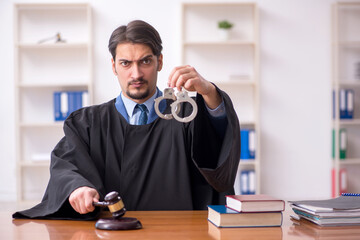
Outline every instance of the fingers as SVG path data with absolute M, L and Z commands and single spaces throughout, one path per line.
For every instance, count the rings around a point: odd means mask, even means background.
M 75 211 L 81 214 L 85 214 L 94 211 L 95 207 L 94 208 L 93 203 L 94 201 L 98 202 L 99 200 L 99 196 L 98 192 L 94 189 L 89 187 L 80 187 L 72 192 L 69 197 L 69 201 L 71 206 L 72 206 Z
M 168 82 L 168 86 L 174 88 L 172 87 L 176 87 L 180 92 L 181 88 L 181 87 L 185 87 L 186 89 L 191 91 L 194 90 L 194 81 L 196 84 L 196 81 L 200 79 L 198 74 L 194 68 L 188 65 L 184 66 L 182 66 L 174 68 L 169 77 Z

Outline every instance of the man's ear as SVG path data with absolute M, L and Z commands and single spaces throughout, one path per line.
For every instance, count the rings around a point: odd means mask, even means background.
M 163 56 L 161 53 L 158 58 L 158 67 L 157 71 L 161 71 L 161 70 L 163 66 Z
M 115 67 L 115 63 L 113 58 L 111 58 L 112 66 L 112 68 L 114 75 L 117 75 L 117 72 Z

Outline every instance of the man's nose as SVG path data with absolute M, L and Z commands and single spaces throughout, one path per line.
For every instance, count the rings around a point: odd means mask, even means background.
M 132 78 L 135 79 L 139 79 L 143 77 L 143 73 L 140 66 L 138 64 L 134 64 L 132 70 Z

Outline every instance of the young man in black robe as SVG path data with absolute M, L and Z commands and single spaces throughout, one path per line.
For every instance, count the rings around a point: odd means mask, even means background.
M 240 157 L 240 132 L 238 119 L 228 95 L 206 80 L 192 66 L 182 66 L 174 68 L 168 80 L 169 87 L 198 92 L 195 98 L 198 108 L 198 113 L 194 120 L 186 123 L 179 122 L 174 119 L 168 120 L 157 117 L 154 108 L 154 99 L 162 95 L 157 86 L 157 73 L 162 69 L 163 61 L 161 39 L 157 31 L 149 24 L 137 20 L 118 28 L 112 33 L 109 43 L 113 71 L 119 82 L 122 92 L 117 98 L 106 103 L 80 109 L 72 113 L 64 123 L 64 136 L 52 151 L 50 168 L 51 176 L 46 191 L 41 203 L 31 209 L 15 213 L 12 217 L 19 218 L 86 219 L 94 218 L 99 211 L 93 206 L 93 202 L 101 201 L 108 192 L 117 191 L 122 198 L 127 210 L 194 210 L 205 209 L 210 204 L 224 204 L 226 194 L 233 194 L 233 186 Z M 136 104 L 144 104 L 147 108 L 147 122 L 143 125 L 136 125 L 141 113 Z M 188 116 L 193 110 L 191 104 L 182 104 L 179 116 Z M 160 102 L 160 111 L 169 111 L 169 107 L 164 100 Z

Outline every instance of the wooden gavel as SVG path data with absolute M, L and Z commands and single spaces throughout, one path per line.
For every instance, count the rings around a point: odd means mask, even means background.
M 109 193 L 105 196 L 105 197 L 103 202 L 93 202 L 94 207 L 95 206 L 102 207 L 108 207 L 109 210 L 114 218 L 119 218 L 123 216 L 125 214 L 126 210 L 124 206 L 124 204 L 121 198 L 118 193 L 119 192 L 114 191 Z
M 109 230 L 121 230 L 142 229 L 142 224 L 135 218 L 123 217 L 126 211 L 124 204 L 121 198 L 117 192 L 113 190 L 113 192 L 108 193 L 105 197 L 103 202 L 93 202 L 93 206 L 103 207 L 107 207 L 112 214 L 113 218 L 103 218 L 98 220 L 95 225 L 96 229 Z

